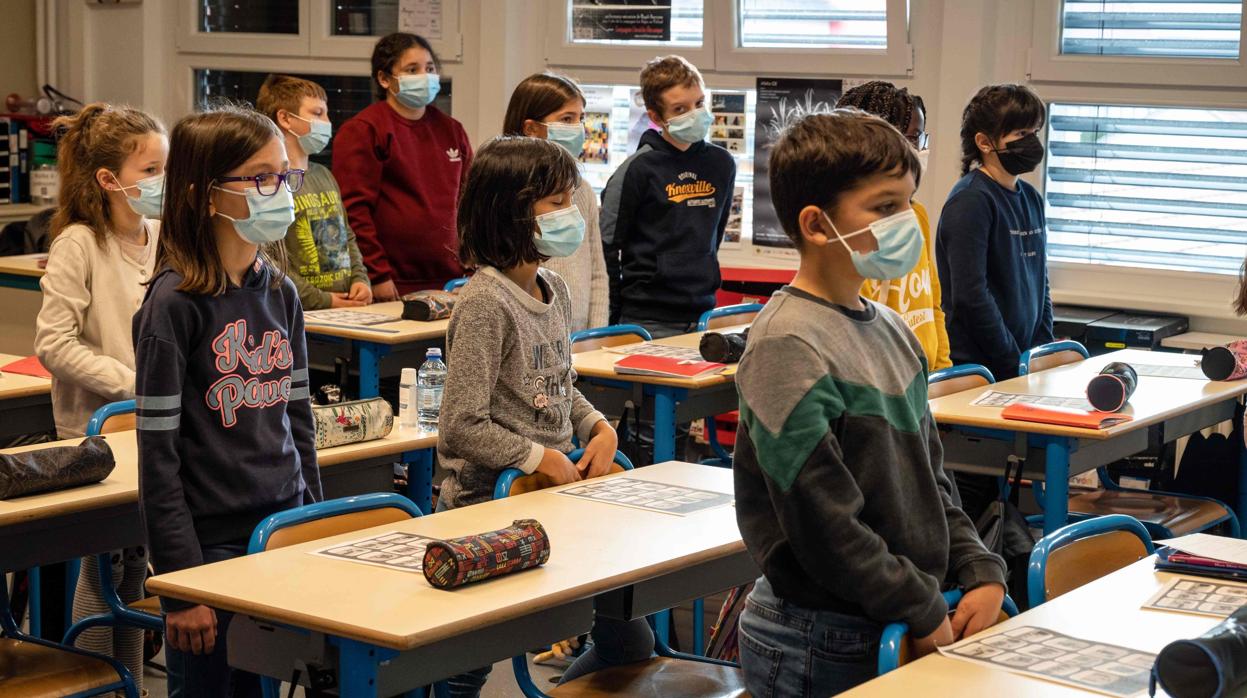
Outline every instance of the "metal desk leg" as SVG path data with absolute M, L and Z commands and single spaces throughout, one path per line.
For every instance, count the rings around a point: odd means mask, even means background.
M 665 386 L 654 386 L 654 463 L 660 463 L 674 460 L 676 447 L 675 440 L 676 427 L 675 396 L 673 388 Z
M 425 515 L 433 513 L 431 504 L 433 468 L 433 448 L 407 452 L 403 454 L 403 460 L 407 465 L 407 474 L 408 482 L 407 495 Z
M 693 605 L 693 648 L 690 654 L 699 655 L 704 655 L 705 651 L 704 626 L 704 599 L 699 598 L 694 600 Z
M 1049 534 L 1065 525 L 1068 518 L 1068 490 L 1070 451 L 1070 440 L 1059 437 L 1051 437 L 1047 440 L 1046 449 L 1045 478 L 1044 535 Z
M 339 637 L 338 644 L 339 650 L 339 695 L 366 698 L 376 698 L 378 689 L 377 682 L 379 664 L 398 655 L 394 651 Z
M 28 590 L 27 603 L 29 626 L 30 634 L 37 638 L 42 638 L 42 597 L 41 568 L 35 567 L 28 570 L 27 579 Z
M 356 363 L 359 368 L 359 399 L 375 397 L 379 395 L 380 365 L 381 359 L 390 352 L 390 346 L 363 341 L 355 340 Z
M 1241 441 L 1238 445 L 1240 455 L 1240 459 L 1238 479 L 1238 494 L 1237 509 L 1236 513 L 1240 523 L 1240 536 L 1247 538 L 1247 503 L 1247 448 Z

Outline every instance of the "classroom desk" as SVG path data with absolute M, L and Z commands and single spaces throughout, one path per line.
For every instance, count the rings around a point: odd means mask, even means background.
M 1247 391 L 1247 380 L 1230 382 L 1139 376 L 1138 388 L 1123 413 L 1133 415 L 1133 420 L 1101 431 L 1002 419 L 1001 408 L 975 406 L 970 403 L 989 388 L 1000 392 L 1072 397 L 1084 396 L 1087 383 L 1106 364 L 1117 360 L 1132 364 L 1194 366 L 1194 357 L 1177 353 L 1122 350 L 1071 364 L 932 400 L 929 405 L 938 424 L 958 427 L 945 436 L 945 466 L 952 470 L 998 474 L 1011 454 L 1027 457 L 1026 477 L 1044 480 L 1044 532 L 1050 532 L 1064 525 L 1068 514 L 1068 478 L 1145 450 L 1148 444 L 1148 427 L 1160 425 L 1165 443 L 1233 418 L 1236 403 Z M 1247 514 L 1247 486 L 1243 486 L 1236 509 L 1240 516 Z M 1239 476 L 1240 485 L 1247 485 L 1247 458 L 1243 460 Z
M 145 539 L 138 508 L 138 460 L 136 432 L 128 431 L 103 435 L 114 454 L 115 468 L 104 481 L 76 488 L 0 501 L 0 571 L 18 570 L 123 547 L 142 544 Z M 401 432 L 396 429 L 386 439 L 325 449 L 317 452 L 324 490 L 328 498 L 391 490 L 393 479 L 392 463 L 400 456 L 427 468 L 412 466 L 409 483 L 419 482 L 420 494 L 409 488 L 422 510 L 429 511 L 428 488 L 432 474 L 432 449 L 436 447 L 437 433 Z M 76 446 L 82 438 L 0 450 L 0 454 L 24 452 L 56 446 Z
M 1047 628 L 1073 636 L 1155 653 L 1174 640 L 1200 636 L 1222 619 L 1141 609 L 1141 605 L 1175 575 L 1153 571 L 1154 558 L 1149 557 L 1005 621 L 1001 627 L 1034 626 Z M 915 696 L 1004 696 L 1026 698 L 1078 696 L 1089 697 L 1097 694 L 933 653 L 899 668 L 843 694 L 846 698 L 911 698 Z
M 590 630 L 594 612 L 633 618 L 755 579 L 758 573 L 740 538 L 732 505 L 682 517 L 560 495 L 553 488 L 155 577 L 148 581 L 149 592 L 237 612 L 229 630 L 231 665 L 288 681 L 297 662 L 336 672 L 340 695 L 355 697 L 396 694 Z M 449 591 L 434 589 L 420 575 L 307 554 L 328 545 L 395 530 L 447 538 L 493 530 L 523 518 L 538 518 L 551 538 L 552 553 L 546 566 Z M 731 493 L 733 477 L 728 469 L 671 462 L 606 477 L 629 477 Z
M 29 254 L 4 257 L 0 257 L 0 286 L 27 290 L 40 291 L 40 278 L 47 272 L 38 264 L 42 261 L 46 261 L 48 255 L 44 253 Z
M 0 441 L 28 434 L 55 431 L 51 409 L 51 380 L 3 371 L 0 375 Z M 0 367 L 24 357 L 0 353 Z
M 1201 332 L 1190 332 L 1168 337 L 1161 340 L 1161 345 L 1166 348 L 1190 351 L 1197 353 L 1204 349 L 1225 345 L 1229 343 L 1244 338 L 1240 336 Z
M 418 368 L 425 360 L 424 349 L 442 344 L 450 320 L 423 322 L 400 319 L 403 307 L 401 300 L 354 308 L 343 308 L 339 310 L 392 315 L 397 321 L 376 325 L 316 324 L 308 317 L 305 330 L 309 340 L 309 356 L 314 353 L 311 343 L 316 340 L 335 347 L 330 353 L 341 356 L 339 347 L 347 346 L 352 364 L 359 370 L 358 398 L 378 396 L 382 360 L 388 357 L 394 366 L 386 375 L 397 375 L 402 367 Z
M 734 363 L 718 374 L 692 379 L 619 374 L 614 371 L 614 363 L 627 356 L 607 349 L 601 349 L 573 355 L 573 365 L 582 384 L 582 391 L 596 407 L 619 414 L 623 402 L 640 394 L 652 398 L 654 426 L 654 461 L 660 462 L 675 459 L 675 426 L 695 419 L 737 410 L 738 400 L 733 380 L 737 367 Z M 656 344 L 697 348 L 703 333 L 698 332 L 657 340 Z M 748 324 L 715 329 L 723 333 L 742 331 Z

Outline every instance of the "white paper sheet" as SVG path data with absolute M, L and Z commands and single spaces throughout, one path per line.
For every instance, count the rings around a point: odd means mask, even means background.
M 1247 540 L 1212 535 L 1201 533 L 1196 533 L 1167 540 L 1155 541 L 1156 545 L 1165 545 L 1189 554 L 1223 561 L 1241 565 L 1247 565 Z

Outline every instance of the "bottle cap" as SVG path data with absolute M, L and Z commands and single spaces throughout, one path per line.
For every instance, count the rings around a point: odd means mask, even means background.
M 417 372 L 415 368 L 403 368 L 401 372 L 400 383 L 405 384 L 415 384 L 417 381 Z
M 427 348 L 426 357 L 432 357 L 441 358 L 442 354 L 441 348 L 433 347 L 428 349 Z

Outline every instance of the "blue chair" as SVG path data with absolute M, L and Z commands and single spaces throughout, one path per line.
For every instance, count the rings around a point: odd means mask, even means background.
M 1032 348 L 1022 353 L 1019 360 L 1019 375 L 1023 376 L 1033 372 L 1041 371 L 1076 362 L 1089 358 L 1089 352 L 1081 343 L 1071 340 L 1059 340 Z
M 1067 525 L 1043 537 L 1036 545 L 1031 554 L 1028 567 L 1028 597 L 1031 608 L 1146 557 L 1154 553 L 1154 546 L 1146 528 L 1137 520 L 1129 516 L 1117 514 L 1087 519 Z
M 881 635 L 878 659 L 878 675 L 883 675 L 913 660 L 908 624 L 904 622 L 894 622 L 886 625 Z M 1017 615 L 1019 610 L 1014 602 L 1006 593 L 998 622 Z M 955 609 L 963 596 L 963 592 L 959 589 L 942 592 L 949 609 Z
M 0 579 L 0 668 L 0 695 L 11 696 L 38 695 L 83 696 L 112 695 L 117 691 L 123 691 L 127 698 L 139 698 L 133 678 L 122 664 L 110 658 L 52 642 L 21 632 L 11 614 L 7 585 Z M 15 667 L 19 668 L 17 672 L 8 671 Z
M 762 311 L 765 305 L 758 303 L 745 303 L 714 308 L 702 314 L 697 325 L 697 331 L 702 332 L 719 328 L 749 323 Z M 702 464 L 731 468 L 732 456 L 719 440 L 716 417 L 705 417 L 703 425 L 706 439 L 715 457 L 703 460 Z M 738 413 L 734 411 L 727 414 L 731 421 L 738 421 Z
M 582 330 L 571 334 L 571 353 L 580 353 L 603 348 L 648 341 L 652 341 L 652 336 L 644 327 L 632 324 L 620 324 Z
M 928 396 L 932 399 L 989 385 L 996 382 L 992 373 L 984 366 L 977 364 L 962 364 L 931 372 L 928 377 Z
M 445 284 L 443 290 L 447 292 L 456 292 L 463 286 L 467 284 L 471 277 L 462 277 L 460 278 L 452 279 Z
M 526 698 L 593 698 L 610 693 L 621 695 L 743 695 L 744 683 L 737 664 L 673 651 L 655 632 L 655 657 L 646 661 L 610 667 L 597 671 L 555 688 L 548 694 L 540 690 L 533 682 L 525 655 L 513 657 L 512 664 L 517 683 Z M 553 484 L 543 475 L 526 475 L 518 469 L 511 468 L 503 471 L 495 487 L 494 500 L 542 489 Z M 633 470 L 632 464 L 622 452 L 616 452 L 614 462 L 619 468 L 616 472 Z M 583 454 L 583 449 L 575 449 L 567 457 L 575 463 Z M 650 617 L 651 628 L 655 622 Z

